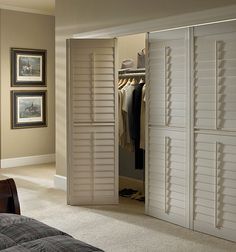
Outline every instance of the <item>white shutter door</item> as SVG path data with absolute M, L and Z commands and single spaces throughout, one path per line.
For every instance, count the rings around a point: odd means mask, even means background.
M 147 153 L 146 168 L 146 213 L 155 217 L 175 223 L 182 226 L 189 227 L 189 222 L 188 185 L 189 181 L 188 176 L 188 168 L 186 128 L 187 116 L 186 117 L 187 87 L 187 29 L 174 30 L 176 31 L 150 33 L 149 37 L 147 54 L 148 92 L 147 106 L 148 124 L 148 133 L 146 149 Z
M 228 136 L 208 134 L 204 134 L 196 133 L 195 144 L 195 194 L 194 207 L 195 211 L 194 220 L 194 229 L 224 238 L 236 241 L 236 136 Z
M 194 229 L 228 239 L 236 241 L 236 157 L 236 70 L 236 21 L 199 27 L 194 28 L 194 74 L 195 96 L 195 136 L 194 193 Z
M 117 82 L 116 65 L 116 41 L 113 39 L 85 39 L 77 40 L 71 39 L 68 43 L 69 68 L 68 75 L 69 79 L 68 84 L 68 105 L 69 109 L 68 116 L 68 203 L 72 205 L 83 204 L 110 204 L 118 202 L 118 171 L 117 160 L 118 154 L 117 123 L 117 96 L 115 86 Z
M 158 33 L 149 33 L 148 65 L 148 70 L 150 85 L 150 92 L 149 123 L 158 126 L 162 126 L 185 127 L 186 123 L 186 117 L 185 119 L 186 112 L 185 108 L 186 104 L 186 61 L 187 57 L 186 52 L 187 52 L 186 48 L 187 46 L 185 36 L 185 30 L 180 30 L 176 31 Z
M 151 127 L 149 130 L 149 147 L 148 158 L 149 162 L 148 177 L 148 192 L 147 190 L 148 198 L 146 203 L 148 207 L 147 213 L 155 217 L 183 226 L 189 226 L 186 222 L 186 217 L 188 209 L 186 202 L 186 189 L 187 185 L 186 176 L 186 141 L 184 132 L 180 132 L 168 130 L 162 130 Z
M 194 60 L 195 72 L 194 76 L 195 80 L 195 127 L 199 129 L 211 129 L 232 131 L 236 131 L 236 22 L 231 22 L 231 24 L 228 23 L 209 26 L 195 29 L 195 47 Z

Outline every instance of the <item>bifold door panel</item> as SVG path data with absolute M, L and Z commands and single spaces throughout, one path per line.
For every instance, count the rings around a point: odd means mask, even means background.
M 147 199 L 146 206 L 146 212 L 151 215 L 186 227 L 191 227 L 197 230 L 235 241 L 236 237 L 236 163 L 236 44 L 236 22 L 224 23 L 170 31 L 158 32 L 149 34 L 147 61 L 148 85 L 148 101 L 147 105 L 148 125 L 147 150 L 148 154 L 146 165 L 146 195 Z
M 71 74 L 70 79 L 72 86 L 70 87 L 73 98 L 72 102 L 73 106 L 72 114 L 74 122 L 115 122 L 115 90 L 114 83 L 115 79 L 114 70 L 114 42 L 108 40 L 102 41 L 98 40 L 87 42 L 87 40 L 71 40 L 71 44 L 70 46 L 71 50 L 70 61 L 72 62 L 71 67 Z
M 118 202 L 118 180 L 117 153 L 118 147 L 117 134 L 116 99 L 117 99 L 115 86 L 117 82 L 115 70 L 116 58 L 116 41 L 112 39 L 86 40 L 72 40 L 68 42 L 69 52 L 69 90 L 70 94 L 68 102 L 69 106 L 69 143 L 68 154 L 69 160 L 68 189 L 68 202 L 73 205 L 86 204 L 110 204 Z
M 153 127 L 149 129 L 149 145 L 150 147 L 148 157 L 149 162 L 148 179 L 149 177 L 148 186 L 148 191 L 146 192 L 148 201 L 146 203 L 148 207 L 147 213 L 154 216 L 183 226 L 187 226 L 186 219 L 186 211 L 188 211 L 186 203 L 186 190 L 187 186 L 186 179 L 186 141 L 184 132 L 180 132 L 167 130 L 161 130 Z
M 194 229 L 200 231 L 235 241 L 236 241 L 236 135 L 236 32 L 236 22 L 228 22 L 217 24 L 194 28 L 194 68 L 195 126 L 194 163 Z
M 149 97 L 149 124 L 158 126 L 162 126 L 185 127 L 186 122 L 185 120 L 186 112 L 185 108 L 186 104 L 186 58 L 187 60 L 186 49 L 185 34 L 182 30 L 174 33 L 172 39 L 168 36 L 164 37 L 165 34 L 155 33 L 149 34 L 148 63 L 148 71 L 150 84 L 149 91 L 150 96 Z
M 207 34 L 198 33 L 196 30 L 196 35 L 194 39 L 194 67 L 195 103 L 195 127 L 199 129 L 211 129 L 232 131 L 236 131 L 236 31 L 228 33 Z
M 99 203 L 113 203 L 116 194 L 115 181 L 115 174 L 114 170 L 115 164 L 115 126 L 90 126 L 74 125 L 73 134 L 72 136 L 74 140 L 73 142 L 72 163 L 72 167 L 75 167 L 73 173 L 73 181 L 71 185 L 71 201 L 78 204 Z
M 186 79 L 187 63 L 187 44 L 186 39 L 187 29 L 180 29 L 179 31 L 150 33 L 149 36 L 148 47 L 147 70 L 149 83 L 148 90 L 148 101 L 147 105 L 148 123 L 147 165 L 146 180 L 146 213 L 155 217 L 162 219 L 187 227 L 189 226 L 188 214 L 189 208 L 187 201 L 188 195 L 188 183 L 186 151 L 187 146 L 186 131 L 186 105 L 187 83 Z
M 211 234 L 220 236 L 227 239 L 236 240 L 236 137 L 219 135 L 203 134 L 197 133 L 195 139 L 195 182 L 194 187 L 195 194 L 194 207 L 195 211 L 194 220 L 194 229 L 200 231 L 211 233 Z

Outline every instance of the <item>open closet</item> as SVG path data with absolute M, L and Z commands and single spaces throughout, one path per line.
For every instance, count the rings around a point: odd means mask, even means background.
M 119 140 L 119 196 L 138 200 L 144 202 L 145 198 L 144 194 L 145 192 L 145 121 L 145 86 L 145 44 L 146 34 L 139 34 L 137 35 L 126 36 L 118 38 L 118 60 L 119 64 L 118 77 L 118 104 Z
M 145 92 L 146 96 L 145 103 L 146 110 L 145 117 L 145 214 L 198 231 L 214 235 L 223 238 L 236 241 L 236 113 L 236 21 L 213 24 L 149 33 L 146 40 Z M 116 39 L 70 39 L 68 45 L 68 203 L 72 205 L 89 204 L 111 204 L 118 203 L 119 193 L 119 176 L 123 171 L 119 169 L 118 163 L 119 155 L 119 114 L 118 91 L 119 75 L 126 74 L 132 76 L 137 69 L 132 71 L 121 71 L 118 59 Z M 129 163 L 126 156 L 123 163 Z
M 70 69 L 70 81 L 74 85 L 69 87 L 70 98 L 68 100 L 69 115 L 68 122 L 74 121 L 74 124 L 68 124 L 68 134 L 72 134 L 73 143 L 68 145 L 68 150 L 72 155 L 69 162 L 78 168 L 73 175 L 73 180 L 75 179 L 75 185 L 72 183 L 70 189 L 76 187 L 75 197 L 70 198 L 70 204 L 85 204 L 118 203 L 119 191 L 122 196 L 126 197 L 137 196 L 134 198 L 140 201 L 144 201 L 144 179 L 145 165 L 144 161 L 145 127 L 145 109 L 143 105 L 141 107 L 142 93 L 142 89 L 137 92 L 136 87 L 142 87 L 145 83 L 145 58 L 144 51 L 146 34 L 127 36 L 116 39 L 80 40 L 72 40 L 68 41 L 68 48 L 70 51 L 70 58 L 68 58 L 68 66 Z M 131 87 L 139 97 L 136 96 L 136 103 L 133 105 L 133 92 L 126 93 L 126 87 Z M 140 139 L 141 127 L 142 129 L 142 139 Z M 142 63 L 138 57 L 138 53 L 141 57 Z M 131 115 L 137 115 L 132 120 Z M 137 106 L 137 101 L 139 101 L 139 109 Z M 142 118 L 142 125 L 140 125 Z M 133 126 L 131 129 L 131 122 Z

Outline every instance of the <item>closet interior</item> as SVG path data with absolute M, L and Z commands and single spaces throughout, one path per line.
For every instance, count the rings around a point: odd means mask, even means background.
M 119 132 L 119 196 L 145 202 L 145 129 L 145 90 L 146 86 L 145 81 L 145 44 L 146 34 L 138 34 L 129 36 L 119 37 L 117 45 L 119 67 L 118 74 L 118 110 Z

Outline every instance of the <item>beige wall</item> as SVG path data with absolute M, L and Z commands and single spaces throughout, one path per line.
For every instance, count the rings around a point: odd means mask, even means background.
M 146 34 L 136 34 L 138 35 L 134 35 L 119 37 L 118 40 L 118 57 L 119 61 L 118 65 L 120 69 L 121 68 L 122 62 L 123 60 L 128 59 L 133 59 L 134 61 L 134 68 L 138 67 L 137 66 L 137 53 L 141 51 L 144 47 L 145 49 L 145 40 Z
M 150 0 L 146 1 L 140 0 L 121 0 L 117 1 L 105 0 L 85 0 L 56 0 L 56 86 L 56 152 L 57 174 L 62 176 L 66 175 L 66 101 L 66 39 L 71 38 L 74 34 L 117 26 L 124 24 L 128 24 L 146 20 L 156 19 L 198 11 L 235 4 L 235 0 L 197 0 L 180 0 L 176 1 L 170 0 Z M 172 27 L 176 25 L 175 23 L 169 23 L 169 25 L 163 25 L 162 29 Z M 185 20 L 180 25 L 186 25 Z
M 54 59 L 55 55 L 54 30 L 54 17 L 50 16 L 24 13 L 15 11 L 1 10 L 1 19 L 0 23 L 1 33 L 1 101 L 1 159 L 21 157 L 36 155 L 41 155 L 55 153 L 55 93 L 55 68 Z M 12 130 L 10 125 L 10 90 L 28 90 L 33 88 L 12 88 L 10 85 L 10 47 L 27 48 L 32 48 L 47 49 L 47 88 L 43 88 L 48 90 L 48 104 L 47 108 L 48 116 L 48 127 L 43 128 L 21 129 L 16 129 Z

